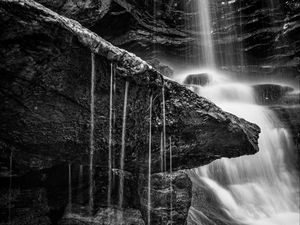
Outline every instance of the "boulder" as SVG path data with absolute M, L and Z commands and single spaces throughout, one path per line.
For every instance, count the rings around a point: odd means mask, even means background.
M 142 224 L 138 211 L 142 211 L 142 219 L 146 221 L 138 190 L 145 188 L 138 178 L 147 174 L 149 132 L 149 123 L 152 123 L 152 167 L 153 179 L 158 176 L 154 191 L 165 190 L 165 184 L 173 179 L 175 194 L 182 207 L 177 209 L 174 217 L 183 222 L 189 206 L 189 181 L 183 176 L 186 186 L 181 189 L 177 181 L 181 176 L 154 175 L 160 172 L 161 134 L 163 130 L 163 99 L 162 90 L 164 90 L 166 136 L 172 140 L 166 144 L 167 153 L 169 162 L 169 148 L 172 144 L 172 171 L 176 171 L 200 166 L 222 157 L 236 157 L 247 154 L 255 154 L 258 150 L 257 141 L 260 130 L 258 126 L 223 111 L 211 102 L 197 95 L 183 86 L 165 77 L 143 60 L 135 55 L 113 45 L 75 21 L 62 16 L 31 0 L 0 0 L 0 22 L 2 30 L 0 37 L 0 62 L 1 80 L 0 127 L 1 177 L 7 180 L 13 174 L 13 184 L 19 184 L 20 190 L 39 188 L 46 188 L 49 209 L 40 213 L 36 218 L 42 217 L 46 214 L 55 225 L 66 214 L 69 203 L 69 177 L 67 164 L 88 166 L 90 153 L 91 83 L 91 70 L 95 71 L 95 117 L 94 142 L 95 150 L 94 161 L 95 199 L 102 199 L 93 208 L 93 215 L 75 213 L 70 220 L 83 224 L 87 221 L 98 223 L 100 219 L 109 214 L 105 198 L 107 182 L 109 134 L 110 90 L 113 90 L 112 125 L 112 163 L 117 181 L 118 174 L 125 174 L 125 207 L 131 209 L 128 218 L 136 217 L 135 224 Z M 83 185 L 78 188 L 79 178 L 80 170 L 72 168 L 71 188 L 72 200 L 75 208 L 88 205 L 88 171 L 83 172 Z M 125 142 L 125 171 L 120 171 L 120 157 L 125 91 L 126 84 L 128 84 L 127 114 Z M 168 209 L 161 212 L 154 208 L 154 216 L 159 222 Z M 151 121 L 149 117 L 149 97 L 153 96 L 153 108 Z M 33 213 L 36 207 L 28 206 Z M 7 182 L 1 184 L 7 190 Z M 5 222 L 7 217 L 2 217 L 1 222 Z M 115 206 L 117 199 L 116 195 L 113 199 Z M 112 76 L 113 86 L 109 85 Z M 114 194 L 118 190 L 116 184 Z M 84 196 L 81 200 L 80 193 Z
M 208 84 L 209 82 L 209 75 L 205 73 L 201 73 L 199 74 L 191 74 L 187 76 L 183 83 L 189 85 L 197 85 L 204 86 Z

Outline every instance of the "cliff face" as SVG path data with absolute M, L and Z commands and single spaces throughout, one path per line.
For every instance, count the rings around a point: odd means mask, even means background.
M 153 95 L 152 138 L 152 161 L 153 193 L 164 193 L 161 198 L 167 200 L 170 195 L 174 196 L 174 224 L 183 224 L 186 218 L 191 199 L 191 183 L 188 177 L 182 173 L 164 174 L 157 174 L 160 170 L 160 145 L 163 121 L 162 110 L 162 86 L 165 91 L 167 137 L 171 137 L 172 142 L 167 143 L 167 149 L 172 145 L 172 171 L 200 166 L 222 157 L 235 157 L 247 154 L 255 154 L 258 150 L 257 143 L 259 128 L 255 125 L 223 111 L 211 102 L 195 94 L 181 85 L 164 77 L 143 60 L 128 52 L 114 46 L 78 23 L 54 12 L 31 0 L 0 0 L 1 19 L 0 52 L 1 89 L 0 120 L 1 181 L 1 217 L 4 224 L 8 218 L 18 225 L 28 220 L 30 224 L 52 224 L 68 222 L 75 224 L 97 224 L 111 212 L 106 211 L 108 150 L 108 138 L 110 77 L 113 76 L 114 85 L 113 98 L 113 137 L 112 141 L 115 184 L 112 201 L 115 205 L 118 200 L 118 177 L 120 173 L 126 173 L 124 199 L 126 208 L 130 209 L 124 223 L 132 224 L 132 217 L 141 218 L 134 221 L 134 224 L 142 224 L 146 219 L 144 191 L 148 157 L 149 97 Z M 93 53 L 95 57 L 94 65 L 96 77 L 95 88 L 95 188 L 94 199 L 102 199 L 95 204 L 95 213 L 91 217 L 84 208 L 88 203 L 88 171 L 90 120 L 91 58 Z M 87 8 L 92 11 L 104 7 L 103 15 L 107 6 L 88 1 L 81 12 L 65 3 L 42 1 L 40 2 L 79 21 Z M 119 171 L 124 99 L 125 83 L 129 84 L 127 112 L 126 137 L 125 171 Z M 163 224 L 168 218 L 170 207 L 156 198 L 152 212 L 155 224 Z M 80 22 L 88 25 L 95 24 L 97 20 L 92 12 Z M 171 182 L 174 186 L 168 195 L 166 185 Z M 11 186 L 9 177 L 11 171 L 13 176 Z M 167 169 L 171 165 L 167 157 Z M 6 190 L 10 185 L 9 198 Z M 159 210 L 163 204 L 164 210 Z

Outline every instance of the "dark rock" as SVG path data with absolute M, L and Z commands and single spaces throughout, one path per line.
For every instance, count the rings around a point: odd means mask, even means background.
M 281 104 L 283 100 L 284 101 L 283 97 L 285 97 L 288 93 L 293 91 L 293 88 L 286 86 L 279 85 L 275 84 L 258 84 L 260 85 L 255 85 L 253 86 L 256 98 L 256 100 L 258 103 L 267 105 L 272 104 Z
M 109 10 L 112 0 L 86 0 L 88 1 L 80 0 L 44 0 L 37 0 L 36 2 L 40 3 L 58 13 L 67 17 L 75 20 L 81 23 L 86 26 L 91 26 L 101 19 Z
M 131 209 L 127 209 L 123 211 L 117 209 L 103 208 L 104 209 L 99 209 L 95 216 L 88 216 L 87 217 L 85 213 L 67 213 L 59 224 L 62 225 L 116 225 L 114 224 L 123 225 L 145 225 L 144 221 L 143 221 L 141 213 L 137 210 Z
M 14 162 L 17 173 L 25 173 L 29 170 L 50 167 L 61 161 L 80 161 L 84 164 L 88 162 L 89 148 L 89 132 L 90 74 L 91 66 L 89 50 L 83 47 L 72 34 L 76 35 L 79 41 L 101 55 L 96 58 L 96 109 L 95 130 L 96 162 L 103 166 L 107 166 L 108 127 L 110 60 L 114 62 L 116 88 L 114 99 L 114 110 L 115 114 L 113 147 L 115 151 L 115 168 L 119 167 L 119 156 L 125 81 L 130 82 L 128 105 L 125 169 L 132 173 L 145 166 L 148 125 L 148 113 L 150 88 L 155 99 L 153 107 L 153 172 L 159 172 L 160 162 L 160 134 L 162 129 L 161 86 L 165 84 L 166 117 L 167 136 L 173 136 L 173 164 L 174 170 L 201 166 L 223 156 L 233 157 L 257 152 L 258 127 L 223 111 L 207 100 L 198 96 L 177 83 L 170 80 L 162 81 L 162 77 L 145 62 L 124 50 L 118 49 L 73 21 L 66 19 L 31 1 L 25 2 L 23 6 L 17 1 L 1 2 L 2 18 L 10 26 L 5 26 L 1 38 L 2 42 L 1 49 L 1 69 L 5 77 L 1 81 L 3 104 L 1 104 L 1 140 L 4 149 L 14 149 Z M 28 25 L 36 30 L 23 33 L 11 29 L 15 26 L 19 28 L 22 24 L 24 31 Z M 23 19 L 21 25 L 19 18 Z
M 0 69 L 1 73 L 0 88 L 1 101 L 0 108 L 0 127 L 1 175 L 7 177 L 10 171 L 9 158 L 12 151 L 12 172 L 15 178 L 13 183 L 19 183 L 22 190 L 30 189 L 34 199 L 32 191 L 36 188 L 46 188 L 48 203 L 40 209 L 48 209 L 37 214 L 32 214 L 36 207 L 30 207 L 30 214 L 42 224 L 50 221 L 44 215 L 49 212 L 49 218 L 53 224 L 57 223 L 63 215 L 67 215 L 69 179 L 66 165 L 60 166 L 61 163 L 82 164 L 86 167 L 89 161 L 90 105 L 90 90 L 91 56 L 95 57 L 96 82 L 95 87 L 95 171 L 94 175 L 95 185 L 94 199 L 101 199 L 94 207 L 95 215 L 88 215 L 84 209 L 82 214 L 75 212 L 74 216 L 70 218 L 71 222 L 83 224 L 87 221 L 97 222 L 109 213 L 104 209 L 108 206 L 105 197 L 107 190 L 108 132 L 110 77 L 112 73 L 115 86 L 113 93 L 113 139 L 112 143 L 114 175 L 117 181 L 119 174 L 125 174 L 125 207 L 132 209 L 128 215 L 128 221 L 135 217 L 134 223 L 143 224 L 137 215 L 140 205 L 139 187 L 138 177 L 147 173 L 149 114 L 149 96 L 153 95 L 152 140 L 152 173 L 160 172 L 160 157 L 161 133 L 163 129 L 162 102 L 162 86 L 165 91 L 166 115 L 166 126 L 167 136 L 172 137 L 173 161 L 172 171 L 200 166 L 222 157 L 235 157 L 246 154 L 255 154 L 258 150 L 257 143 L 259 128 L 255 125 L 223 111 L 211 102 L 199 96 L 177 83 L 164 77 L 147 63 L 133 54 L 114 46 L 75 21 L 59 15 L 31 0 L 0 1 L 0 22 L 2 30 L 0 37 Z M 169 180 L 173 179 L 175 194 L 179 202 L 175 204 L 177 208 L 173 219 L 184 222 L 189 205 L 189 180 L 181 175 L 170 178 L 165 174 L 157 178 L 157 190 L 164 189 Z M 73 186 L 80 181 L 72 175 L 71 184 L 72 201 L 75 209 L 88 206 L 88 172 L 85 172 L 83 186 Z M 116 171 L 120 166 L 121 132 L 123 119 L 124 88 L 127 81 L 129 85 L 126 134 L 125 171 Z M 168 209 L 160 213 L 155 208 L 154 213 L 159 222 Z M 112 199 L 114 206 L 117 201 L 117 182 Z M 160 199 L 155 199 L 157 205 L 161 204 Z M 79 174 L 78 167 L 72 173 Z M 166 201 L 169 194 L 163 196 Z
M 208 84 L 209 82 L 209 78 L 208 74 L 204 73 L 200 73 L 202 74 L 192 74 L 187 76 L 183 83 L 185 84 L 192 85 L 197 85 L 204 86 Z
M 174 73 L 174 72 L 171 68 L 166 65 L 162 64 L 158 59 L 151 59 L 153 60 L 148 60 L 147 63 L 148 63 L 153 67 L 159 72 L 165 76 L 168 77 L 172 77 Z
M 153 174 L 151 177 L 151 224 L 159 225 L 168 224 L 180 225 L 185 223 L 188 214 L 188 210 L 190 206 L 191 202 L 192 192 L 192 184 L 188 176 L 184 172 L 181 171 L 169 174 L 163 173 Z M 147 182 L 145 179 L 143 182 L 144 184 L 140 191 L 141 201 L 141 209 L 145 218 L 147 218 L 148 200 L 147 196 L 148 192 L 147 186 Z

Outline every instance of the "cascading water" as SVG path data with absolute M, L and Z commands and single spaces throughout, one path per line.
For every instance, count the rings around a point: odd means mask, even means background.
M 199 0 L 199 14 L 201 15 L 202 47 L 203 45 L 202 53 L 207 70 L 196 72 L 209 75 L 209 83 L 205 86 L 196 88 L 199 95 L 207 98 L 212 101 L 224 110 L 243 118 L 260 126 L 261 130 L 259 141 L 259 153 L 252 156 L 245 156 L 234 159 L 220 159 L 208 165 L 189 171 L 189 175 L 193 183 L 194 187 L 199 187 L 203 189 L 209 190 L 210 197 L 218 202 L 218 207 L 214 206 L 209 209 L 209 213 L 196 205 L 192 206 L 189 213 L 189 220 L 191 224 L 215 224 L 214 220 L 226 224 L 273 225 L 299 225 L 299 180 L 291 162 L 293 149 L 293 144 L 288 131 L 280 126 L 280 122 L 272 112 L 267 108 L 256 104 L 253 91 L 249 84 L 239 82 L 228 75 L 218 72 L 215 65 L 211 33 L 210 21 L 208 0 Z
M 280 122 L 270 110 L 255 103 L 251 87 L 246 84 L 238 83 L 215 72 L 209 71 L 212 76 L 211 83 L 204 87 L 199 88 L 199 95 L 208 98 L 224 110 L 243 118 L 260 126 L 261 130 L 259 141 L 260 152 L 252 156 L 245 156 L 234 159 L 222 159 L 214 162 L 208 165 L 194 170 L 190 172 L 190 176 L 194 182 L 199 182 L 199 178 L 202 183 L 211 190 L 220 203 L 221 209 L 231 218 L 235 221 L 242 224 L 281 224 L 280 221 L 284 220 L 287 225 L 299 224 L 299 203 L 297 197 L 299 192 L 297 180 L 288 164 L 289 154 L 292 153 L 292 141 L 287 130 L 283 128 L 277 128 Z

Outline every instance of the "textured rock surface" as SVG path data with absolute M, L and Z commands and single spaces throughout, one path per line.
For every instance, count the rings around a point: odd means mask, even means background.
M 161 76 L 142 60 L 129 53 L 112 46 L 94 34 L 76 24 L 57 15 L 49 13 L 42 8 L 23 15 L 22 24 L 19 17 L 14 17 L 12 13 L 22 16 L 21 10 L 28 10 L 37 6 L 30 1 L 26 6 L 18 5 L 18 1 L 12 1 L 12 5 L 6 1 L 0 3 L 5 10 L 1 20 L 10 26 L 5 26 L 1 38 L 1 54 L 6 57 L 1 57 L 1 68 L 5 78 L 1 80 L 3 101 L 1 105 L 1 133 L 3 148 L 14 148 L 14 159 L 20 163 L 19 171 L 24 173 L 28 169 L 48 167 L 62 160 L 81 160 L 86 163 L 88 153 L 90 86 L 90 51 L 79 44 L 75 36 L 68 32 L 70 30 L 79 36 L 79 40 L 90 47 L 96 46 L 93 50 L 109 58 L 101 57 L 96 57 L 96 144 L 97 154 L 96 159 L 105 166 L 108 142 L 108 120 L 110 63 L 108 58 L 114 60 L 116 88 L 114 99 L 115 108 L 114 149 L 120 149 L 121 131 L 125 81 L 130 82 L 128 105 L 127 142 L 125 169 L 131 171 L 135 171 L 137 167 L 143 167 L 146 156 L 144 151 L 147 141 L 149 96 L 151 90 L 154 97 L 153 118 L 153 172 L 158 172 L 159 165 L 160 133 L 162 129 L 162 91 L 161 87 L 164 83 L 165 88 L 167 136 L 174 136 L 173 163 L 174 169 L 180 169 L 196 167 L 207 163 L 223 156 L 231 157 L 257 152 L 258 127 L 234 116 L 223 112 L 212 103 L 198 96 L 177 83 L 170 80 L 163 81 Z M 55 19 L 59 25 L 52 26 Z M 34 26 L 34 31 L 27 28 Z M 14 27 L 23 28 L 15 31 Z M 67 29 L 63 28 L 70 25 Z
M 20 221 L 24 218 L 32 218 L 32 224 L 65 223 L 61 219 L 70 205 L 70 189 L 74 210 L 88 205 L 88 172 L 87 167 L 89 154 L 91 51 L 95 56 L 96 83 L 95 88 L 95 173 L 95 189 L 94 198 L 100 200 L 95 204 L 93 216 L 82 215 L 75 210 L 74 215 L 69 221 L 75 224 L 96 223 L 110 213 L 102 209 L 107 206 L 107 174 L 108 128 L 110 76 L 114 77 L 113 118 L 113 168 L 119 168 L 120 159 L 122 120 L 125 82 L 129 83 L 125 165 L 125 194 L 125 207 L 129 208 L 128 219 L 137 218 L 134 224 L 144 224 L 136 215 L 141 211 L 145 222 L 145 208 L 142 207 L 139 190 L 144 188 L 143 183 L 139 183 L 138 177 L 147 173 L 147 155 L 149 120 L 149 96 L 153 95 L 152 173 L 160 172 L 160 145 L 163 120 L 162 115 L 162 86 L 165 91 L 167 137 L 172 136 L 173 170 L 177 170 L 201 166 L 221 157 L 235 157 L 246 154 L 255 154 L 258 150 L 257 143 L 259 128 L 255 125 L 223 111 L 211 102 L 198 96 L 181 85 L 164 77 L 143 60 L 124 50 L 119 49 L 74 21 L 60 15 L 31 0 L 0 0 L 1 15 L 0 54 L 1 87 L 0 122 L 1 179 L 5 181 L 3 185 L 7 189 L 10 169 L 9 158 L 12 152 L 13 189 L 28 190 L 29 198 L 21 197 L 20 201 L 24 206 L 12 205 L 13 219 Z M 179 224 L 185 220 L 190 202 L 190 181 L 185 175 L 161 175 L 153 174 L 154 191 L 158 192 L 167 190 L 166 184 L 172 179 L 176 202 L 176 212 L 174 216 Z M 155 199 L 155 203 L 158 208 L 152 209 L 156 221 L 162 222 L 169 209 L 165 208 L 162 212 L 158 211 L 160 204 L 159 199 Z M 118 201 L 118 172 L 115 173 L 113 205 Z M 46 195 L 35 195 L 35 190 L 45 190 Z M 5 222 L 9 214 L 6 210 L 0 222 Z M 17 213 L 17 209 L 27 211 L 26 216 Z M 68 172 L 68 163 L 72 163 L 71 172 Z M 167 199 L 169 195 L 165 192 L 162 196 Z M 3 210 L 9 206 L 2 205 Z M 183 179 L 184 186 L 180 186 Z M 83 168 L 81 172 L 79 163 Z
M 182 171 L 169 174 L 163 173 L 153 174 L 151 177 L 151 224 L 163 225 L 164 224 L 171 224 L 178 225 L 185 224 L 186 219 L 188 214 L 188 210 L 191 204 L 192 192 L 192 184 L 190 178 L 183 172 Z M 147 182 L 143 179 L 143 185 L 140 191 L 141 201 L 141 207 L 142 211 L 145 216 L 144 218 L 147 218 L 147 196 L 148 192 L 147 187 Z

